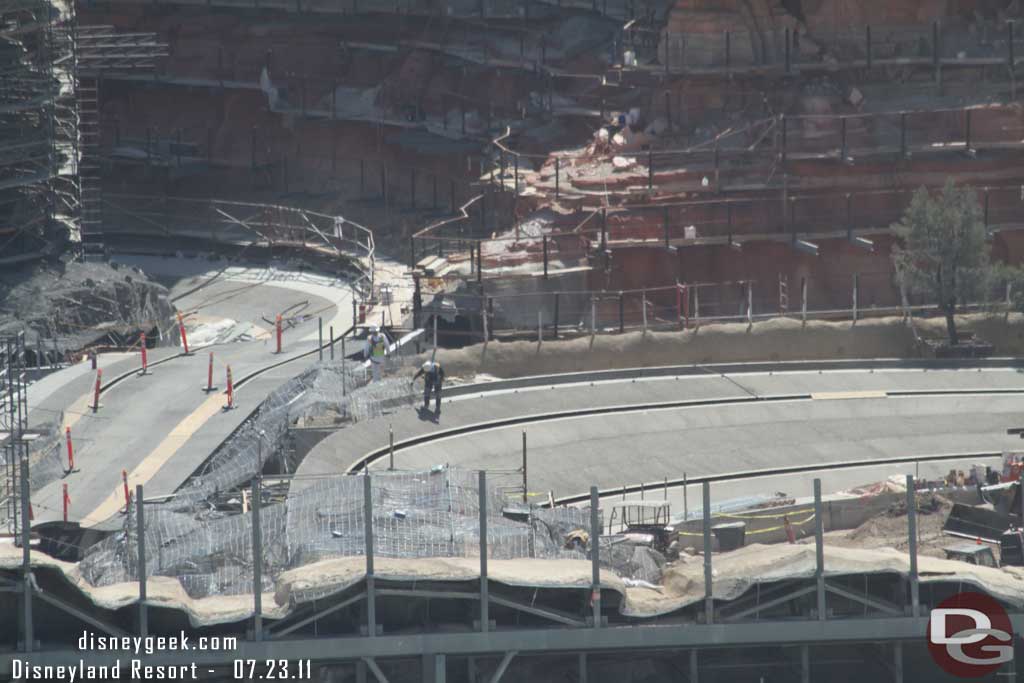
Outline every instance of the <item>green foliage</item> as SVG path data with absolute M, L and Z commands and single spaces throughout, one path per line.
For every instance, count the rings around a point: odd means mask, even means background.
M 957 187 L 948 180 L 941 193 L 933 197 L 923 187 L 915 193 L 900 223 L 894 224 L 892 228 L 902 244 L 893 247 L 892 257 L 897 276 L 909 293 L 917 295 L 927 302 L 935 302 L 947 317 L 951 344 L 957 341 L 953 315 L 958 304 L 986 300 L 1002 275 L 1001 270 L 990 262 L 988 245 L 981 210 L 974 189 Z

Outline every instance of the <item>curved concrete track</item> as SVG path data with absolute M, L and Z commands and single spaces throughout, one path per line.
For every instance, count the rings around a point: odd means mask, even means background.
M 701 373 L 688 375 L 555 384 L 461 395 L 446 401 L 437 424 L 408 407 L 383 418 L 353 425 L 325 438 L 305 457 L 291 488 L 299 492 L 315 477 L 359 467 L 368 456 L 376 457 L 370 467 L 387 467 L 388 424 L 394 425 L 398 469 L 426 469 L 442 462 L 465 468 L 512 469 L 520 467 L 523 429 L 528 435 L 530 492 L 553 492 L 556 498 L 584 492 L 593 484 L 604 490 L 619 490 L 622 485 L 646 483 L 661 497 L 663 480 L 748 472 L 771 474 L 787 467 L 828 468 L 839 464 L 862 465 L 825 478 L 830 489 L 871 482 L 897 472 L 934 474 L 975 462 L 998 462 L 992 455 L 1021 446 L 1019 439 L 1006 436 L 1006 428 L 1024 423 L 1024 376 L 1015 366 L 978 369 L 855 369 L 820 371 Z M 810 475 L 803 473 L 771 481 L 751 480 L 719 490 L 716 498 L 786 491 L 791 495 L 810 495 Z M 914 459 L 943 454 L 978 454 L 930 464 L 915 465 Z M 905 459 L 905 463 L 871 468 L 875 462 Z
M 197 279 L 174 288 L 185 293 L 175 301 L 181 311 L 196 311 L 208 320 L 231 319 L 269 329 L 264 320 L 273 320 L 278 313 L 299 311 L 306 316 L 284 332 L 284 352 L 277 356 L 270 334 L 255 339 L 202 347 L 192 356 L 181 355 L 178 348 L 155 349 L 150 353 L 151 375 L 129 375 L 103 391 L 100 410 L 94 414 L 89 408 L 95 374 L 84 364 L 60 371 L 29 388 L 30 415 L 38 422 L 61 412 L 72 429 L 78 470 L 32 494 L 36 521 L 60 519 L 62 512 L 62 484 L 68 484 L 71 501 L 69 518 L 86 526 L 100 525 L 125 505 L 120 471 L 127 470 L 130 485 L 145 484 L 147 498 L 173 493 L 270 392 L 317 360 L 317 316 L 323 316 L 325 337 L 331 323 L 339 335 L 351 325 L 351 293 L 343 283 L 319 277 L 266 269 L 233 269 L 217 275 L 199 274 Z M 105 384 L 139 367 L 139 354 L 101 355 Z M 235 382 L 260 371 L 236 393 L 236 410 L 224 411 L 225 366 L 230 364 Z M 215 354 L 214 382 L 221 390 L 207 394 L 202 389 L 206 381 L 209 350 Z

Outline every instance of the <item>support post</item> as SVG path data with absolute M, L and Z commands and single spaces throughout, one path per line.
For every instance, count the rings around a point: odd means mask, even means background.
M 587 652 L 580 652 L 578 656 L 578 679 L 579 683 L 588 683 L 588 669 Z
M 592 576 L 591 597 L 593 624 L 594 628 L 601 628 L 601 594 L 600 571 L 600 539 L 601 527 L 599 513 L 599 503 L 598 490 L 597 486 L 591 486 L 590 493 L 591 518 L 590 543 Z
M 20 483 L 22 564 L 22 635 L 24 639 L 23 647 L 25 652 L 32 652 L 34 647 L 34 634 L 32 604 L 32 593 L 33 579 L 31 567 L 31 550 L 30 546 L 31 528 L 31 517 L 29 463 L 28 457 L 22 457 L 20 463 L 21 479 Z
M 703 511 L 702 528 L 703 532 L 704 576 L 704 587 L 705 591 L 704 606 L 705 624 L 711 625 L 714 621 L 713 577 L 712 562 L 711 514 L 710 482 L 703 481 L 702 485 Z
M 941 80 L 940 42 L 939 44 L 940 38 L 939 23 L 936 19 L 933 23 L 933 66 L 935 74 L 935 82 L 940 84 Z
M 746 284 L 747 296 L 746 317 L 748 324 L 752 324 L 752 309 L 753 305 L 752 294 L 752 288 L 753 282 L 749 280 Z
M 801 277 L 801 321 L 805 324 L 807 320 L 807 303 L 808 285 L 806 277 Z
M 479 610 L 480 630 L 486 633 L 489 629 L 489 596 L 488 573 L 487 502 L 487 494 L 486 471 L 480 470 L 478 475 L 479 511 L 479 557 L 480 561 Z
M 543 238 L 543 275 L 544 279 L 548 278 L 549 259 L 548 244 L 548 237 L 545 235 Z
M 697 649 L 691 649 L 689 652 L 689 676 L 688 683 L 699 683 L 699 657 Z
M 619 332 L 620 334 L 624 333 L 624 295 L 620 290 L 618 298 L 619 318 Z
M 394 471 L 394 437 L 393 426 L 389 422 L 389 471 Z
M 522 497 L 522 501 L 524 504 L 528 502 L 528 469 L 527 446 L 527 434 L 526 430 L 522 430 L 522 466 L 521 468 L 523 492 Z
M 858 320 L 858 306 L 859 284 L 859 274 L 855 273 L 853 276 L 852 293 L 852 319 L 855 324 Z
M 139 484 L 136 488 L 136 504 L 137 566 L 139 585 L 138 614 L 138 634 L 143 638 L 148 637 L 148 615 L 146 603 L 147 596 L 146 558 L 143 485 Z
M 554 334 L 554 338 L 557 339 L 559 335 L 559 313 L 560 293 L 555 291 L 554 296 L 554 322 L 553 320 L 554 328 L 553 332 Z
M 866 65 L 868 69 L 872 68 L 873 55 L 872 36 L 871 26 L 867 25 L 865 30 L 866 48 Z
M 965 117 L 965 149 L 968 154 L 972 153 L 971 135 L 972 111 L 970 108 L 966 108 L 964 113 Z
M 906 500 L 908 524 L 908 536 L 910 559 L 910 574 L 909 578 L 911 595 L 911 615 L 915 617 L 919 616 L 920 609 L 919 596 L 918 553 L 917 523 L 916 516 L 916 496 L 914 475 L 907 474 L 906 479 Z
M 822 621 L 827 618 L 824 570 L 823 529 L 823 511 L 821 497 L 821 480 L 817 478 L 813 481 L 814 495 L 815 533 L 816 566 L 815 570 L 818 620 Z
M 785 43 L 785 48 L 784 52 L 785 58 L 785 73 L 788 75 L 791 71 L 791 32 L 789 28 L 786 28 L 784 37 Z
M 556 202 L 559 198 L 560 190 L 560 160 L 557 156 L 555 159 L 555 196 Z
M 318 317 L 318 355 L 319 361 L 323 362 L 323 321 L 322 317 Z
M 653 151 L 649 149 L 648 152 L 648 188 L 649 190 L 653 189 L 654 166 L 653 155 Z
M 254 600 L 253 623 L 253 639 L 258 642 L 263 639 L 262 610 L 262 574 L 263 564 L 262 535 L 260 514 L 262 501 L 261 477 L 256 476 L 251 483 L 252 546 L 253 556 L 253 596 Z
M 334 342 L 335 338 L 334 336 L 333 325 L 329 326 L 329 346 L 330 354 L 329 356 L 331 361 L 335 360 Z
M 364 529 L 366 568 L 366 597 L 367 635 L 374 638 L 377 634 L 375 588 L 374 581 L 374 551 L 373 526 L 372 483 L 368 472 L 364 477 L 363 495 L 364 501 Z
M 847 126 L 847 118 L 844 116 L 840 118 L 841 124 L 841 137 L 840 160 L 841 162 L 845 163 L 848 157 L 848 149 Z

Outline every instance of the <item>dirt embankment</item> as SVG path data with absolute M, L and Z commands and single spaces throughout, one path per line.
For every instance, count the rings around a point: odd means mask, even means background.
M 33 350 L 41 339 L 48 354 L 56 347 L 60 352 L 75 351 L 91 344 L 120 344 L 136 338 L 139 332 L 151 333 L 155 328 L 173 336 L 176 332 L 171 324 L 174 310 L 165 287 L 151 281 L 138 269 L 100 263 L 58 262 L 32 264 L 7 270 L 0 274 L 0 334 L 26 332 L 26 341 Z
M 849 322 L 809 322 L 803 326 L 799 320 L 778 319 L 762 322 L 705 326 L 697 330 L 596 336 L 553 342 L 490 342 L 486 349 L 480 344 L 460 349 L 438 350 L 438 359 L 444 364 L 449 375 L 466 377 L 481 373 L 507 378 L 551 373 L 698 363 L 881 358 L 927 358 L 928 352 L 909 325 L 898 317 Z M 1002 356 L 1024 355 L 1024 315 L 979 315 L 958 318 L 961 331 L 970 332 L 994 345 L 996 354 Z M 917 335 L 931 339 L 941 339 L 944 334 L 944 321 L 939 319 L 915 320 Z

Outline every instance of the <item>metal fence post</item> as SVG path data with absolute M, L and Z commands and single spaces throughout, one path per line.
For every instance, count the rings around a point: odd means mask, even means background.
M 554 324 L 553 335 L 557 340 L 559 331 L 559 313 L 560 293 L 555 291 L 554 296 L 554 315 L 553 326 Z
M 333 324 L 329 328 L 329 340 L 330 360 L 334 361 L 335 358 L 334 343 L 335 336 L 334 338 Z
M 522 497 L 523 503 L 528 503 L 528 470 L 527 447 L 527 434 L 525 429 L 522 432 L 522 468 L 521 466 L 523 492 Z
M 855 324 L 858 320 L 858 307 L 859 285 L 859 274 L 855 273 L 853 276 L 852 291 L 852 319 Z
M 620 334 L 624 332 L 624 296 L 622 291 L 620 291 L 618 299 L 619 317 L 619 332 Z
M 826 610 L 824 567 L 823 532 L 823 512 L 821 496 L 821 480 L 816 478 L 813 483 L 814 495 L 815 535 L 816 565 L 816 585 L 818 620 L 825 620 L 827 615 Z
M 753 282 L 748 280 L 747 285 L 747 296 L 746 317 L 748 324 L 752 324 L 752 313 L 753 305 L 752 288 Z
M 591 596 L 593 623 L 594 628 L 601 628 L 601 594 L 600 571 L 600 539 L 601 527 L 599 513 L 598 487 L 592 486 L 590 490 L 591 520 L 590 540 L 591 548 L 591 559 L 592 577 Z
M 560 160 L 557 156 L 555 159 L 555 199 L 558 200 L 560 191 Z
M 392 471 L 394 470 L 394 437 L 393 426 L 389 422 L 389 465 L 388 469 Z
M 544 279 L 548 278 L 549 259 L 548 248 L 548 237 L 545 235 L 543 238 L 543 275 Z
M 318 347 L 319 361 L 323 362 L 323 321 L 322 317 L 318 317 Z
M 919 613 L 919 588 L 918 565 L 917 529 L 916 514 L 916 500 L 915 481 L 913 475 L 907 474 L 906 479 L 906 500 L 908 520 L 908 537 L 910 556 L 910 572 L 911 610 L 912 616 L 917 617 Z
M 145 530 L 143 494 L 143 487 L 140 483 L 136 488 L 136 523 L 138 563 L 137 567 L 139 584 L 138 613 L 138 627 L 139 635 L 143 638 L 148 637 L 148 615 L 146 603 L 147 597 Z
M 479 512 L 479 555 L 480 563 L 479 608 L 480 630 L 486 633 L 489 629 L 489 600 L 488 567 L 487 508 L 487 494 L 486 471 L 480 469 L 478 478 Z
M 253 564 L 253 594 L 254 598 L 253 627 L 253 636 L 256 641 L 262 640 L 262 571 L 263 565 L 262 536 L 260 515 L 261 505 L 261 480 L 259 476 L 252 480 L 251 490 L 252 538 Z
M 868 69 L 872 69 L 872 61 L 873 57 L 872 46 L 872 37 L 871 26 L 867 25 L 865 30 L 866 50 L 866 65 Z
M 702 481 L 703 515 L 702 523 L 703 537 L 705 604 L 705 624 L 712 624 L 714 619 L 713 579 L 712 560 L 711 513 L 710 482 Z
M 364 531 L 366 566 L 366 587 L 367 635 L 374 638 L 377 634 L 375 593 L 374 576 L 374 556 L 373 523 L 372 484 L 370 476 L 367 472 L 364 476 L 363 494 L 364 502 Z
M 22 553 L 22 627 L 24 642 L 24 652 L 32 652 L 34 645 L 34 634 L 32 604 L 32 588 L 33 580 L 31 566 L 31 550 L 30 546 L 31 526 L 31 518 L 29 462 L 28 457 L 22 457 L 20 461 L 21 480 L 20 482 L 21 508 L 20 512 Z
M 806 277 L 801 277 L 801 321 L 805 324 L 807 320 L 807 301 L 808 285 Z

